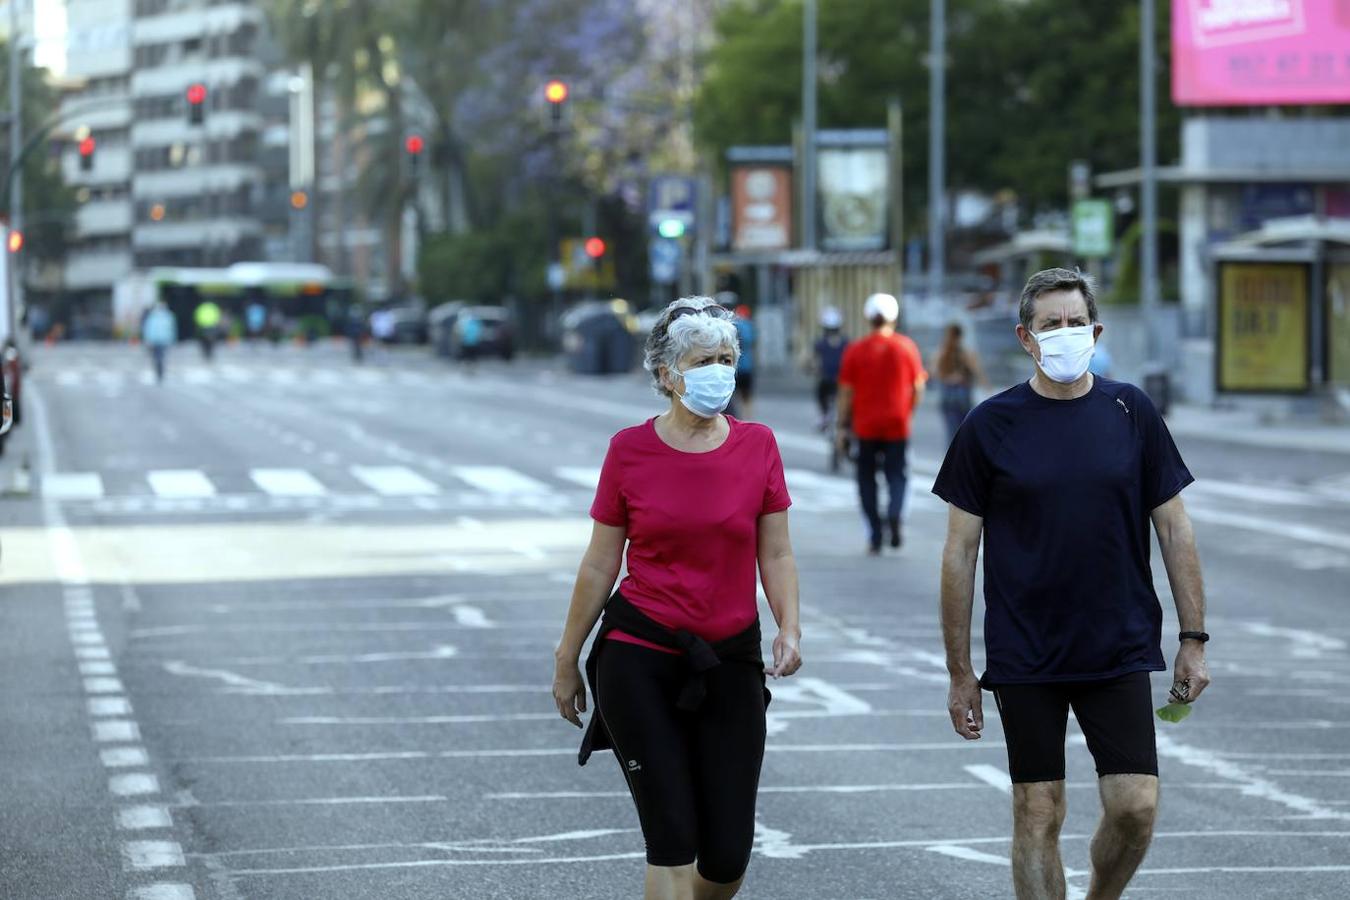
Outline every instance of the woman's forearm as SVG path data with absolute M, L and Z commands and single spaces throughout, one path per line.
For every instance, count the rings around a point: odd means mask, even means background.
M 766 597 L 780 630 L 800 634 L 800 624 L 798 575 L 794 556 L 789 554 L 760 561 L 761 578 Z
M 579 569 L 562 636 L 555 651 L 556 660 L 560 663 L 577 664 L 585 641 L 599 618 L 609 596 L 615 577 L 583 564 Z

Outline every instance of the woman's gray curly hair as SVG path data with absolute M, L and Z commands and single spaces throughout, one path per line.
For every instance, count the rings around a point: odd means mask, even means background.
M 694 350 L 713 351 L 725 346 L 731 347 L 736 361 L 740 356 L 739 342 L 734 322 L 735 315 L 712 298 L 704 295 L 679 298 L 665 309 L 655 323 L 646 341 L 643 367 L 652 375 L 654 390 L 665 398 L 673 395 L 661 382 L 659 372 L 662 366 L 672 369 L 677 368 L 678 361 Z M 681 310 L 696 310 L 696 312 L 679 314 Z

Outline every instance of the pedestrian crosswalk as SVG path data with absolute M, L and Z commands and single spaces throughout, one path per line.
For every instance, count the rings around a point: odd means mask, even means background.
M 37 491 L 45 498 L 72 504 L 92 504 L 99 510 L 116 512 L 281 509 L 308 509 L 323 504 L 364 508 L 479 509 L 523 508 L 585 513 L 598 482 L 601 469 L 591 466 L 560 466 L 527 472 L 505 465 L 450 465 L 430 472 L 410 465 L 323 466 L 314 471 L 300 467 L 266 467 L 243 470 L 153 469 L 141 472 L 56 472 L 38 477 Z M 788 469 L 787 478 L 797 511 L 829 511 L 856 508 L 856 489 L 850 480 L 801 469 Z
M 250 385 L 297 386 L 304 385 L 330 388 L 350 384 L 373 385 L 394 385 L 424 387 L 443 383 L 450 374 L 433 371 L 415 371 L 392 369 L 323 366 L 214 364 L 192 363 L 177 367 L 170 366 L 165 382 L 193 386 L 221 385 L 226 386 Z M 147 364 L 146 368 L 97 368 L 86 366 L 39 373 L 35 376 L 64 389 L 96 389 L 114 391 L 137 385 L 154 385 L 154 377 Z

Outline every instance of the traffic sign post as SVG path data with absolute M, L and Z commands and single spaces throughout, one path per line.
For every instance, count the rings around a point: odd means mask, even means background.
M 652 238 L 649 244 L 649 256 L 650 276 L 653 283 L 665 285 L 675 284 L 679 278 L 683 253 L 681 245 L 678 241 L 664 237 Z
M 1073 206 L 1072 229 L 1072 246 L 1074 254 L 1081 257 L 1097 258 L 1110 256 L 1113 250 L 1114 236 L 1113 210 L 1110 201 L 1098 199 L 1085 199 L 1076 201 Z
M 649 228 L 655 233 L 667 238 L 676 238 L 696 229 L 698 192 L 696 178 L 678 175 L 656 175 L 651 179 L 648 196 Z

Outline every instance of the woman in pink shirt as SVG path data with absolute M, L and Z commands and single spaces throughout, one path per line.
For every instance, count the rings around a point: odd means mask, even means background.
M 676 300 L 660 317 L 647 341 L 645 367 L 670 403 L 667 412 L 615 434 L 606 456 L 591 514 L 594 532 L 578 573 L 564 632 L 556 652 L 554 698 L 561 716 L 580 728 L 587 697 L 578 660 L 584 641 L 604 612 L 585 670 L 596 706 L 578 758 L 583 766 L 593 749 L 613 748 L 637 808 L 647 850 L 646 900 L 716 900 L 733 897 L 741 886 L 753 843 L 755 804 L 765 741 L 766 676 L 791 676 L 801 666 L 797 574 L 788 529 L 789 499 L 776 440 L 769 428 L 722 415 L 733 393 L 739 348 L 732 314 L 705 296 Z M 769 669 L 762 662 L 756 586 L 756 570 L 779 628 Z M 628 575 L 611 597 L 626 547 Z

